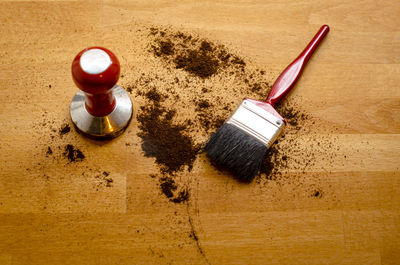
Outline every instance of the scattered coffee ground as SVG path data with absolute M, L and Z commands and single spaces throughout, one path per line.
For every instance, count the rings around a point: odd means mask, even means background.
M 156 89 L 154 86 L 150 91 L 146 92 L 144 95 L 147 99 L 152 101 L 155 104 L 160 103 L 160 101 L 162 101 L 168 96 L 160 94 Z M 140 91 L 139 92 L 140 94 Z
M 224 46 L 196 36 L 167 29 L 151 28 L 149 34 L 151 41 L 149 50 L 160 63 L 153 69 L 138 76 L 136 80 L 124 86 L 131 93 L 135 90 L 141 105 L 138 115 L 138 126 L 140 130 L 138 134 L 142 139 L 142 148 L 146 156 L 154 157 L 160 170 L 159 181 L 163 183 L 160 179 L 167 177 L 173 179 L 176 189 L 166 189 L 171 192 L 164 192 L 170 181 L 160 187 L 164 187 L 163 194 L 172 201 L 180 196 L 186 178 L 175 178 L 186 167 L 190 170 L 200 148 L 209 137 L 211 133 L 215 132 L 232 113 L 243 98 L 265 99 L 269 93 L 272 83 L 279 73 L 273 73 L 260 69 L 255 69 L 243 59 L 231 52 Z M 296 139 L 296 134 L 304 134 L 307 130 L 310 118 L 295 102 L 294 97 L 290 97 L 277 107 L 279 112 L 287 121 L 287 125 L 282 136 L 270 149 L 265 157 L 260 175 L 256 181 L 267 180 L 273 180 L 277 181 L 293 169 L 302 172 L 312 165 L 315 156 L 312 152 L 303 150 Z M 189 151 L 181 156 L 176 154 L 180 150 Z M 176 131 L 170 136 L 165 136 L 169 130 Z
M 158 43 L 158 47 L 153 47 L 154 50 L 154 54 L 157 56 L 168 55 L 173 55 L 174 53 L 174 44 L 169 40 L 165 40 L 167 41 L 161 41 Z
M 207 109 L 212 105 L 206 100 L 203 99 L 201 100 L 197 102 L 196 101 L 197 106 L 196 110 L 198 111 L 206 109 Z
M 202 99 L 198 101 L 194 101 L 196 105 L 195 111 L 197 112 L 197 116 L 196 117 L 200 122 L 200 123 L 207 133 L 211 128 L 215 128 L 219 127 L 214 125 L 215 121 L 214 114 L 209 115 L 209 110 L 211 106 L 210 102 L 204 99 Z
M 221 116 L 216 116 L 211 118 L 212 114 L 206 112 L 202 112 L 202 113 L 197 114 L 197 118 L 205 131 L 208 132 L 211 130 L 214 130 L 220 127 L 221 127 L 225 120 L 225 118 Z
M 293 128 L 300 129 L 301 127 L 301 123 L 306 120 L 309 119 L 308 115 L 307 115 L 299 110 L 292 106 L 286 101 L 286 104 L 281 104 L 277 106 L 277 110 L 281 115 L 286 120 L 288 124 L 292 125 Z
M 174 61 L 177 69 L 183 69 L 189 72 L 202 78 L 206 78 L 211 76 L 217 72 L 219 65 L 219 61 L 213 58 L 208 52 L 204 51 L 199 52 L 195 50 L 191 50 L 186 54 L 175 57 Z
M 176 69 L 182 69 L 187 72 L 203 79 L 208 78 L 216 74 L 221 69 L 225 68 L 230 65 L 235 65 L 240 68 L 243 68 L 246 64 L 241 58 L 227 52 L 224 46 L 220 45 L 216 45 L 206 40 L 192 37 L 193 36 L 179 32 L 175 34 L 169 34 L 165 31 L 153 30 L 150 34 L 158 37 L 151 46 L 151 50 L 155 56 L 160 57 L 170 63 L 174 64 Z
M 71 130 L 70 126 L 68 124 L 65 124 L 60 128 L 59 132 L 60 136 L 61 136 L 70 132 Z
M 161 105 L 167 97 L 166 95 L 159 93 L 154 86 L 146 92 L 138 91 L 138 94 L 144 96 L 148 104 L 144 106 L 140 107 L 140 111 L 137 117 L 139 130 L 138 136 L 142 139 L 142 146 L 145 156 L 154 157 L 157 164 L 159 165 L 162 176 L 160 179 L 160 188 L 163 194 L 174 203 L 181 203 L 189 200 L 189 192 L 186 190 L 181 190 L 175 195 L 178 188 L 174 180 L 174 174 L 182 170 L 186 166 L 189 171 L 192 169 L 193 163 L 200 148 L 200 146 L 194 144 L 193 139 L 185 132 L 188 123 L 178 124 L 173 123 L 176 115 L 176 110 L 167 108 Z
M 174 193 L 173 193 L 177 188 L 177 187 L 174 180 L 170 177 L 163 177 L 161 178 L 160 179 L 160 186 L 161 190 L 167 198 L 170 198 L 174 196 Z
M 106 180 L 106 187 L 112 187 L 113 179 L 109 178 L 104 179 Z
M 178 187 L 175 182 L 172 176 L 164 175 L 164 176 L 160 178 L 160 186 L 161 190 L 166 197 L 172 202 L 176 203 L 180 203 L 185 202 L 189 200 L 189 193 L 188 189 L 185 188 L 181 190 L 175 196 L 174 194 Z
M 172 120 L 176 114 L 176 110 L 166 110 L 165 108 L 156 104 L 151 106 L 141 106 L 141 112 L 137 117 L 141 131 L 137 135 L 142 138 L 142 149 L 147 157 L 155 157 L 156 163 L 160 165 L 163 172 L 170 173 L 176 172 L 182 170 L 183 166 L 187 166 L 189 171 L 191 170 L 194 161 L 199 150 L 199 147 L 194 145 L 192 138 L 184 133 L 185 127 L 186 126 L 173 124 Z
M 95 176 L 96 179 L 100 181 L 97 183 L 97 187 L 103 186 L 104 185 L 106 187 L 112 187 L 112 183 L 115 181 L 110 177 L 110 172 L 104 171 L 102 173 L 100 172 L 97 174 Z M 92 169 L 89 169 L 89 171 L 92 171 Z M 82 173 L 82 175 L 85 175 L 85 173 Z M 97 188 L 96 190 L 98 190 Z
M 181 203 L 189 200 L 189 191 L 187 189 L 183 189 L 185 190 L 180 191 L 177 197 L 172 199 L 171 201 L 175 203 Z
M 84 160 L 85 158 L 84 154 L 78 149 L 75 149 L 73 145 L 69 144 L 65 146 L 64 156 L 67 157 L 70 162 L 76 162 Z
M 142 148 L 146 156 L 154 156 L 164 176 L 161 182 L 161 188 L 166 197 L 171 198 L 177 189 L 167 189 L 175 186 L 165 179 L 165 175 L 169 175 L 172 179 L 174 174 L 183 169 L 183 165 L 187 165 L 190 170 L 199 150 L 199 146 L 205 142 L 195 144 L 193 133 L 202 131 L 208 139 L 210 132 L 216 131 L 230 115 L 234 107 L 245 96 L 251 96 L 257 98 L 258 93 L 263 93 L 263 98 L 268 93 L 269 87 L 264 77 L 260 78 L 266 71 L 259 70 L 247 74 L 244 60 L 228 51 L 223 45 L 217 45 L 207 40 L 179 32 L 177 33 L 151 28 L 149 33 L 155 38 L 150 50 L 157 58 L 162 58 L 164 62 L 176 69 L 182 69 L 189 73 L 188 77 L 184 78 L 173 77 L 173 82 L 167 82 L 173 87 L 165 87 L 167 83 L 160 77 L 156 75 L 140 76 L 136 83 L 127 85 L 128 88 L 136 88 L 136 94 L 146 100 L 146 105 L 141 107 L 138 117 L 140 131 L 138 135 L 142 138 Z M 163 104 L 170 94 L 172 98 L 179 99 L 175 91 L 193 87 L 194 83 L 191 78 L 205 79 L 215 75 L 222 75 L 224 79 L 231 79 L 234 84 L 226 84 L 226 89 L 231 89 L 232 85 L 237 88 L 237 92 L 225 92 L 234 95 L 235 102 L 226 97 L 220 98 L 221 91 L 216 91 L 213 84 L 203 85 L 197 93 L 193 94 L 191 102 L 185 102 L 186 107 L 192 103 L 194 107 L 195 117 L 178 122 L 175 118 L 177 114 L 176 109 L 170 107 L 174 102 Z M 175 202 L 179 202 L 181 198 L 189 198 L 189 193 L 182 192 L 176 195 Z M 236 75 L 234 79 L 230 78 L 231 74 Z M 158 91 L 163 90 L 164 94 Z M 241 94 L 235 95 L 240 91 Z
M 275 180 L 277 176 L 275 175 L 277 174 L 272 174 L 274 170 L 274 168 L 279 167 L 280 167 L 281 160 L 277 157 L 278 150 L 277 145 L 274 145 L 269 148 L 264 158 L 260 172 L 266 175 L 267 179 L 271 180 Z
M 203 99 L 196 101 L 194 101 L 196 105 L 195 112 L 197 113 L 196 118 L 199 122 L 205 132 L 208 133 L 211 131 L 214 131 L 219 128 L 223 124 L 226 119 L 227 115 L 219 115 L 215 113 L 215 112 L 211 110 L 214 108 L 214 105 L 209 102 L 208 100 Z M 230 111 L 228 110 L 230 110 L 229 106 L 226 106 L 222 109 Z
M 125 90 L 129 93 L 133 93 L 131 92 L 135 89 L 134 88 L 133 86 L 127 86 L 123 88 L 125 88 Z
M 236 57 L 234 57 L 231 62 L 235 64 L 241 65 L 245 66 L 246 64 L 243 60 L 243 59 Z
M 322 191 L 318 190 L 315 190 L 312 195 L 314 197 L 318 198 L 322 198 L 323 194 L 322 195 Z
M 52 162 L 57 164 L 62 163 L 66 166 L 70 165 L 73 162 L 77 162 L 84 161 L 86 158 L 83 152 L 72 144 L 63 144 L 62 140 L 64 135 L 71 131 L 71 127 L 66 122 L 61 125 L 57 124 L 55 120 L 49 118 L 47 113 L 42 114 L 43 120 L 34 124 L 33 128 L 40 128 L 39 140 L 45 142 L 46 142 L 45 155 L 47 159 L 52 159 Z M 108 187 L 112 187 L 114 182 L 108 171 L 102 171 L 89 167 L 81 162 L 80 167 L 86 169 L 82 173 L 83 176 L 96 180 L 100 180 L 100 182 L 96 181 L 97 191 L 100 186 Z M 43 171 L 42 177 L 47 181 L 51 179 L 46 168 L 48 167 L 48 163 L 44 162 L 45 163 L 38 163 L 36 170 Z M 45 126 L 47 130 L 43 132 L 43 126 Z M 26 170 L 30 171 L 32 169 L 28 168 Z M 65 157 L 68 162 L 65 162 Z
M 53 153 L 53 152 L 50 146 L 48 146 L 48 148 L 46 152 L 46 156 L 52 155 Z
M 253 92 L 257 92 L 258 93 L 263 90 L 262 86 L 260 85 L 262 84 L 256 83 L 252 85 L 251 89 Z

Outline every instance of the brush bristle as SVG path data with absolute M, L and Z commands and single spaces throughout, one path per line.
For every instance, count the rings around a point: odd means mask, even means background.
M 267 150 L 267 147 L 255 138 L 244 132 L 238 128 L 228 123 L 224 123 L 217 132 L 216 132 L 211 136 L 204 149 L 211 161 L 217 165 L 227 169 L 233 173 L 239 180 L 250 182 L 261 169 L 262 162 Z

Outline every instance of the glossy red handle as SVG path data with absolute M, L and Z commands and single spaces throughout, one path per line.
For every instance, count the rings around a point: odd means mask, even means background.
M 317 47 L 324 37 L 329 31 L 329 25 L 323 25 L 311 41 L 303 51 L 281 74 L 277 79 L 274 84 L 267 98 L 267 102 L 273 106 L 283 98 L 291 89 L 294 85 L 298 79 L 303 69 L 311 56 Z
M 90 47 L 81 51 L 74 59 L 72 65 L 72 76 L 75 83 L 85 94 L 86 98 L 85 103 L 86 109 L 91 115 L 101 117 L 109 114 L 114 110 L 116 103 L 113 93 L 113 88 L 119 79 L 120 69 L 120 65 L 116 56 L 108 49 L 101 47 Z

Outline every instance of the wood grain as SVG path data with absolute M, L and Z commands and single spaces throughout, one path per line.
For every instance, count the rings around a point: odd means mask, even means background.
M 399 22 L 400 5 L 398 1 L 193 1 L 1 1 L 0 9 L 0 264 L 323 264 L 400 264 L 400 41 Z M 98 45 L 111 49 L 119 57 L 124 77 L 119 84 L 126 86 L 143 73 L 151 73 L 161 63 L 148 52 L 149 39 L 146 32 L 150 26 L 193 33 L 225 46 L 245 59 L 249 67 L 267 69 L 268 82 L 273 81 L 304 47 L 322 24 L 329 24 L 331 31 L 311 60 L 290 96 L 316 123 L 298 134 L 289 134 L 293 142 L 293 153 L 315 154 L 313 162 L 303 171 L 301 161 L 290 163 L 279 181 L 255 181 L 248 185 L 241 184 L 210 166 L 203 154 L 198 157 L 191 172 L 184 171 L 178 176 L 190 188 L 191 198 L 187 203 L 173 204 L 160 192 L 158 179 L 149 176 L 159 171 L 153 159 L 144 156 L 141 150 L 137 124 L 134 119 L 124 135 L 110 142 L 100 143 L 83 138 L 74 131 L 63 136 L 53 132 L 69 121 L 69 103 L 76 90 L 70 75 L 70 64 L 76 53 L 87 46 Z M 70 163 L 62 156 L 63 148 L 68 142 L 85 151 L 86 159 L 79 163 Z M 101 175 L 109 171 L 113 179 L 113 187 L 107 187 Z M 315 142 L 332 144 L 329 155 Z M 133 93 L 135 115 L 141 100 Z M 46 158 L 46 151 L 50 145 L 54 154 Z M 181 116 L 190 115 L 190 110 L 182 110 Z

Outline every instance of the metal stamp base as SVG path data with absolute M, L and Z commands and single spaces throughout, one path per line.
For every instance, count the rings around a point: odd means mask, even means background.
M 121 87 L 116 84 L 113 89 L 113 94 L 116 100 L 116 107 L 109 115 L 101 117 L 96 117 L 87 112 L 85 105 L 85 96 L 82 91 L 78 91 L 73 98 L 70 107 L 70 113 L 72 121 L 79 132 L 90 138 L 99 139 L 110 139 L 118 136 L 124 132 L 132 117 L 132 103 L 128 93 Z

